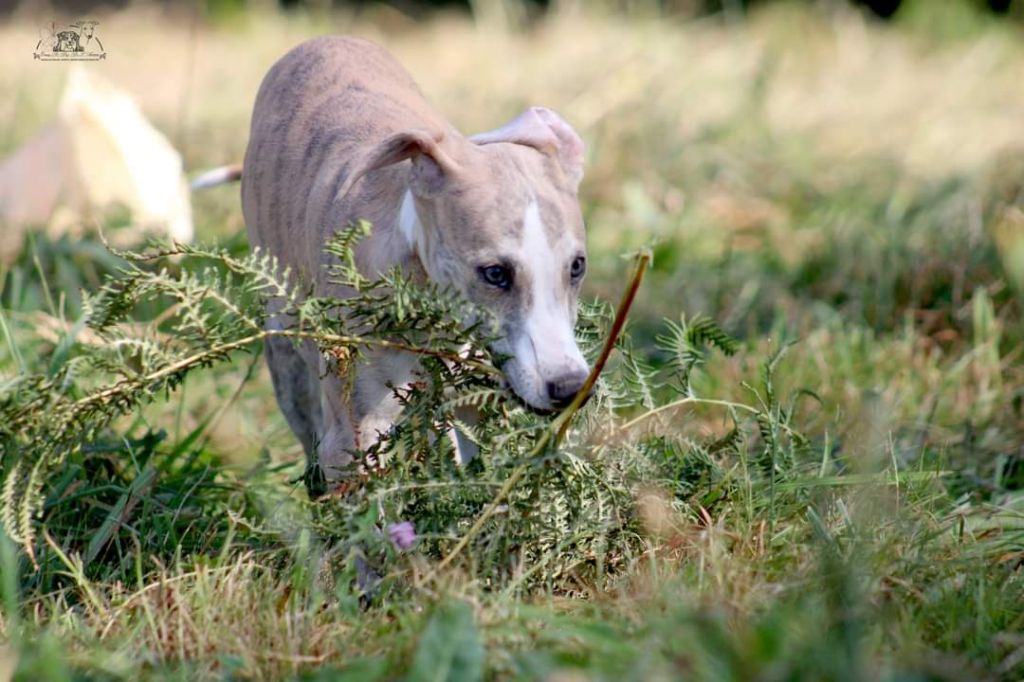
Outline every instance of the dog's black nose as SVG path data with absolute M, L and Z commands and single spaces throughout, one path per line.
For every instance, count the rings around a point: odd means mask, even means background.
M 579 370 L 575 370 L 557 377 L 546 384 L 548 395 L 554 407 L 561 408 L 568 406 L 587 380 L 588 372 Z

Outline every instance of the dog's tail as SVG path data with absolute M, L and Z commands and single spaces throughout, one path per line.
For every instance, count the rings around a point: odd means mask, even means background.
M 193 191 L 201 190 L 218 185 L 240 180 L 242 176 L 242 164 L 238 163 L 220 167 L 205 171 L 191 181 L 190 186 Z

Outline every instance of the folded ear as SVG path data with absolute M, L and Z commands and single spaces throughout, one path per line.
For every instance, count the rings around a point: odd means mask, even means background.
M 562 117 L 552 110 L 541 107 L 533 107 L 528 109 L 507 124 L 495 130 L 472 136 L 470 140 L 479 145 L 501 142 L 506 142 L 527 145 L 546 152 L 553 152 L 558 160 L 563 171 L 576 188 L 583 177 L 584 143 L 576 132 Z
M 370 172 L 410 159 L 413 165 L 411 180 L 411 185 L 414 192 L 424 196 L 428 196 L 440 190 L 448 174 L 455 170 L 455 165 L 451 158 L 442 148 L 444 132 L 431 132 L 426 130 L 414 129 L 393 134 L 386 138 L 366 153 L 356 162 L 351 173 L 338 193 L 338 197 L 344 196 L 359 179 Z

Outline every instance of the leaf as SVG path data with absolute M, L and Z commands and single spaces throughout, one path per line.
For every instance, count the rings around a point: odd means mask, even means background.
M 469 682 L 482 679 L 484 666 L 484 651 L 475 626 L 471 607 L 466 602 L 451 601 L 440 605 L 431 617 L 423 633 L 407 679 L 411 682 Z
M 345 664 L 343 668 L 330 666 L 309 671 L 300 678 L 303 682 L 373 682 L 377 680 L 386 679 L 387 667 L 387 660 L 380 657 L 370 657 L 358 659 Z
M 690 381 L 692 372 L 705 362 L 705 346 L 716 348 L 729 357 L 739 350 L 739 343 L 720 328 L 714 320 L 698 314 L 690 322 L 682 315 L 679 323 L 668 322 L 666 332 L 657 336 L 656 345 L 662 350 L 670 354 L 675 370 L 679 393 L 690 395 Z
M 151 462 L 136 477 L 111 510 L 98 531 L 93 536 L 88 546 L 84 563 L 87 565 L 93 562 L 114 535 L 129 518 L 137 504 L 155 481 L 158 472 Z

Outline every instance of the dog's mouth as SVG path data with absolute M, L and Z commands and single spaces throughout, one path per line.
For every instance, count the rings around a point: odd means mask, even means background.
M 566 398 L 555 399 L 554 391 L 531 363 L 523 363 L 515 353 L 510 351 L 508 342 L 503 339 L 499 342 L 490 347 L 493 365 L 501 371 L 501 386 L 512 396 L 514 401 L 533 414 L 550 417 L 559 413 L 571 406 L 578 396 L 578 392 Z M 578 407 L 581 408 L 588 403 L 594 392 L 594 387 L 591 387 Z M 528 395 L 534 396 L 534 400 L 529 399 Z
M 575 398 L 575 396 L 564 404 L 552 405 L 548 407 L 539 407 L 531 403 L 520 395 L 512 386 L 507 377 L 502 377 L 502 387 L 506 390 L 513 400 L 528 411 L 536 415 L 550 417 L 554 416 L 570 406 Z M 580 404 L 578 409 L 582 409 L 589 401 L 593 396 L 596 391 L 596 386 L 589 389 L 586 396 Z
M 582 409 L 589 401 L 593 396 L 597 387 L 595 386 L 589 389 L 577 409 Z M 556 406 L 552 411 L 560 412 L 570 406 L 579 394 L 578 392 L 574 397 L 562 405 Z

